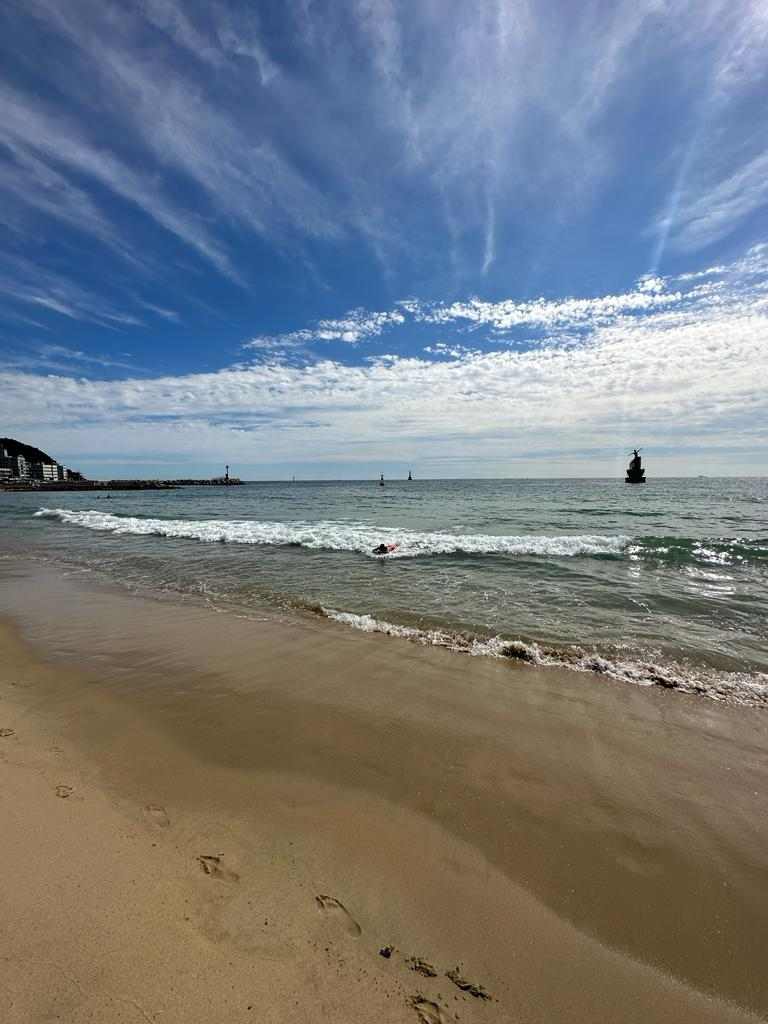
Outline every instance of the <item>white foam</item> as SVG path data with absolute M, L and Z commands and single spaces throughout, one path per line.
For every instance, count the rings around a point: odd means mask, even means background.
M 429 646 L 438 646 L 459 652 L 481 655 L 493 654 L 495 645 L 503 642 L 496 638 L 481 640 L 440 630 L 425 630 L 376 619 L 368 614 L 358 614 L 321 607 L 322 613 L 328 618 L 364 632 L 385 634 Z
M 369 524 L 337 521 L 303 522 L 278 522 L 247 520 L 168 520 L 122 516 L 96 511 L 78 511 L 42 508 L 36 515 L 95 530 L 123 534 L 160 536 L 212 542 L 276 545 L 297 545 L 314 550 L 353 551 L 373 557 L 373 549 L 382 543 L 397 545 L 397 549 L 385 557 L 392 559 L 445 554 L 488 554 L 566 557 L 622 554 L 631 539 L 623 535 L 525 536 L 501 536 L 478 534 L 456 534 L 445 532 L 422 532 L 391 528 L 375 528 Z
M 368 614 L 356 614 L 323 607 L 321 611 L 328 618 L 364 632 L 385 634 L 429 646 L 438 646 L 469 655 L 512 659 L 539 666 L 561 667 L 580 672 L 591 672 L 640 686 L 656 686 L 689 694 L 700 695 L 717 701 L 751 707 L 768 708 L 768 675 L 760 673 L 719 672 L 702 667 L 698 669 L 673 663 L 661 665 L 654 662 L 639 660 L 613 660 L 593 652 L 586 652 L 579 648 L 557 651 L 519 640 L 508 640 L 498 636 L 480 638 L 439 630 L 423 630 L 379 620 Z

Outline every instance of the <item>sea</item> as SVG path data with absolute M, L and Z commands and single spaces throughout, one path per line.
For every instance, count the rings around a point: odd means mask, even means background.
M 768 708 L 768 478 L 666 478 L 635 486 L 613 479 L 493 480 L 337 481 L 254 482 L 236 486 L 124 492 L 24 492 L 0 494 L 1 556 L 40 561 L 105 578 L 133 590 L 206 601 L 221 611 L 244 615 L 313 615 L 355 630 L 387 634 L 396 642 L 441 646 L 461 656 L 490 657 L 597 673 L 607 682 L 661 687 L 728 703 Z M 380 544 L 393 546 L 386 556 L 373 553 Z

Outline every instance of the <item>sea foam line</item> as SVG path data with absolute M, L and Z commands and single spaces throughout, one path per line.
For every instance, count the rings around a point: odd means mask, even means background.
M 768 673 L 719 672 L 712 669 L 683 666 L 676 663 L 659 664 L 653 661 L 612 659 L 575 647 L 569 650 L 555 650 L 519 640 L 510 640 L 497 636 L 482 638 L 437 629 L 426 630 L 379 620 L 368 614 L 355 614 L 321 606 L 320 611 L 327 618 L 363 632 L 383 634 L 428 646 L 436 646 L 472 656 L 504 658 L 538 666 L 567 668 L 574 671 L 594 673 L 639 686 L 655 686 L 689 694 L 703 696 L 715 701 L 757 708 L 768 708 Z
M 120 516 L 111 513 L 42 508 L 34 515 L 103 532 L 258 545 L 295 545 L 315 550 L 350 551 L 372 556 L 374 547 L 382 543 L 398 545 L 388 558 L 405 558 L 429 555 L 460 554 L 522 555 L 560 557 L 589 556 L 621 556 L 630 541 L 628 536 L 577 535 L 573 536 L 501 536 L 478 534 L 455 534 L 444 532 L 420 532 L 391 527 L 375 528 L 369 524 L 328 521 L 312 522 L 278 522 L 247 520 L 167 520 Z

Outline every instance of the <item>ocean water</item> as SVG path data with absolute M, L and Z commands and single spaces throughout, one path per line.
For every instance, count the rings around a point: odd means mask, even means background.
M 768 707 L 768 478 L 651 479 L 645 486 L 629 486 L 618 480 L 483 480 L 359 482 L 254 483 L 232 488 L 185 488 L 174 491 L 114 492 L 110 498 L 92 493 L 1 494 L 2 551 L 100 573 L 129 587 L 199 595 L 222 608 L 246 613 L 267 607 L 316 613 L 358 629 L 389 633 L 405 642 L 436 644 L 467 654 L 564 665 L 641 685 L 657 685 L 736 703 Z M 380 542 L 397 546 L 384 558 L 372 553 Z

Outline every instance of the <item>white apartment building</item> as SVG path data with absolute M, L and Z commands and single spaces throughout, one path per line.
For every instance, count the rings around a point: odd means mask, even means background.
M 10 479 L 13 477 L 15 468 L 14 465 L 14 461 L 8 454 L 6 450 L 3 447 L 0 451 L 0 481 Z

